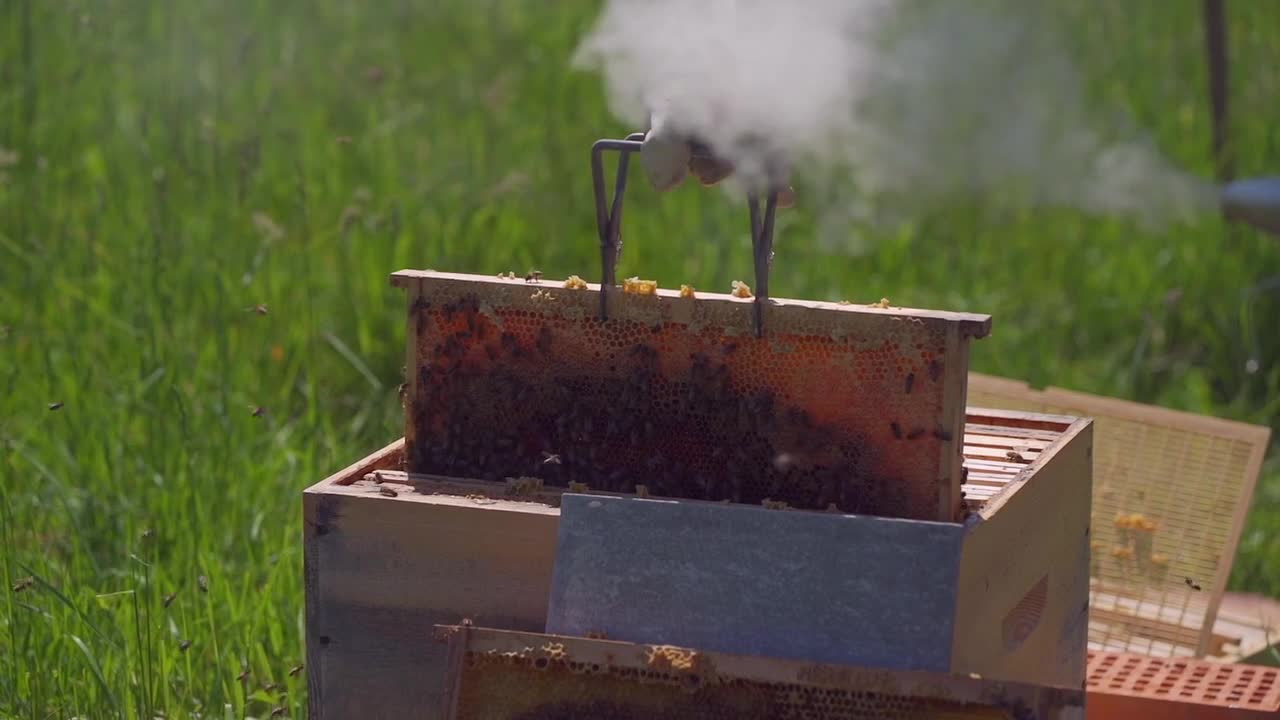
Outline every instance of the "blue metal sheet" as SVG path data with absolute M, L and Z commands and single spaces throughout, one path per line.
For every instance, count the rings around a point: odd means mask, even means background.
M 603 631 L 609 638 L 640 643 L 672 644 L 712 651 L 899 669 L 942 671 L 949 669 L 960 551 L 964 528 L 960 525 L 865 516 L 775 510 L 735 504 L 565 494 L 546 632 L 580 636 Z

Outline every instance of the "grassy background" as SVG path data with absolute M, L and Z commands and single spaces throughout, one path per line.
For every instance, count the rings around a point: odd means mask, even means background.
M 598 78 L 566 71 L 569 54 L 595 14 L 592 3 L 395 0 L 364 4 L 329 0 L 3 0 L 0 8 L 0 349 L 0 717 L 263 717 L 276 708 L 295 716 L 305 711 L 305 674 L 287 674 L 303 658 L 300 490 L 398 435 L 402 297 L 388 286 L 387 273 L 405 267 L 597 275 L 587 151 L 594 138 L 625 132 L 606 111 Z M 1174 233 L 1148 233 L 1124 221 L 1045 212 L 995 220 L 975 206 L 953 209 L 881 238 L 867 257 L 828 255 L 814 242 L 813 217 L 797 210 L 780 226 L 775 294 L 974 309 L 995 315 L 995 335 L 975 348 L 976 370 L 1263 423 L 1280 425 L 1280 243 L 1209 219 Z M 1056 4 L 1099 100 L 1133 114 L 1174 161 L 1205 176 L 1211 171 L 1198 0 L 1063 1 Z M 688 187 L 662 199 L 633 182 L 623 272 L 718 289 L 751 273 L 741 209 Z M 1233 131 L 1243 174 L 1280 170 L 1280 2 L 1236 2 L 1229 8 L 1235 70 Z M 1280 594 L 1280 475 L 1273 461 L 1261 484 L 1235 567 L 1231 587 Z M 28 575 L 36 585 L 18 594 L 8 587 Z

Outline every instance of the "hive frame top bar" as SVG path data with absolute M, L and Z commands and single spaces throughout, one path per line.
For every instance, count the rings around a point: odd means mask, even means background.
M 872 318 L 897 317 L 918 319 L 922 321 L 957 325 L 960 336 L 976 339 L 987 337 L 991 330 L 991 315 L 985 314 L 900 307 L 882 308 L 872 305 L 814 300 L 805 300 L 770 297 L 767 302 L 771 312 L 802 312 L 823 311 Z M 601 290 L 599 283 L 586 283 L 585 290 L 570 290 L 563 287 L 561 281 L 546 279 L 537 282 L 475 274 L 405 269 L 390 274 L 391 285 L 399 288 L 410 289 L 422 280 L 452 280 L 467 283 L 484 283 L 499 288 L 503 287 L 528 289 L 530 293 L 539 290 L 589 294 L 593 299 Z M 752 298 L 740 298 L 727 293 L 697 291 L 695 301 L 741 304 L 745 331 L 750 329 Z M 660 288 L 656 292 L 659 299 L 684 303 L 690 301 L 682 297 L 679 290 Z M 622 303 L 610 316 L 621 318 L 627 317 L 629 308 L 636 308 L 634 303 Z M 641 301 L 652 301 L 653 297 L 624 294 L 616 286 L 608 294 L 635 298 Z

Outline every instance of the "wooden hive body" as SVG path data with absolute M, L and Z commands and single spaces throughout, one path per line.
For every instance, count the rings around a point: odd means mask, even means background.
M 826 511 L 958 529 L 947 629 L 934 640 L 947 671 L 1078 688 L 1083 682 L 1090 490 L 1091 424 L 1076 418 L 965 409 L 969 341 L 990 328 L 985 316 L 775 300 L 766 308 L 766 338 L 752 336 L 750 301 L 701 293 L 695 298 L 614 294 L 609 323 L 596 320 L 597 289 L 405 270 L 392 279 L 407 291 L 408 335 L 405 438 L 305 491 L 308 667 L 312 717 L 431 717 L 445 689 L 446 649 L 425 642 L 433 626 L 471 619 L 497 629 L 544 631 L 557 549 L 560 496 L 574 491 L 752 504 L 780 500 L 804 515 Z M 938 579 L 921 574 L 910 579 L 919 589 Z M 893 599 L 866 597 L 869 609 Z
M 545 630 L 556 558 L 561 488 L 545 488 L 519 497 L 508 495 L 506 486 L 482 481 L 401 472 L 404 443 L 401 439 L 309 488 L 304 493 L 308 668 L 312 718 L 386 717 L 430 718 L 445 689 L 446 651 L 424 640 L 435 624 L 457 624 L 468 618 L 490 627 L 536 632 Z M 978 516 L 961 551 L 951 638 L 939 637 L 951 650 L 950 670 L 1030 682 L 1065 676 L 1083 677 L 1085 648 L 1082 616 L 1087 598 L 1088 529 L 1090 425 L 1029 413 L 970 410 L 963 451 L 970 483 L 965 485 L 968 508 Z M 1023 448 L 1023 460 L 1001 459 L 1005 448 Z M 1040 579 L 1046 576 L 1045 605 L 1038 605 Z

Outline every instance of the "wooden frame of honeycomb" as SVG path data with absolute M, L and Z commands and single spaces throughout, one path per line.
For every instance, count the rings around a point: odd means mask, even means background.
M 513 720 L 589 717 L 601 720 L 684 720 L 770 720 L 783 717 L 803 717 L 818 720 L 887 720 L 924 717 L 1071 720 L 1084 718 L 1085 694 L 1081 688 L 1060 688 L 995 681 L 974 676 L 861 668 L 707 652 L 693 649 L 452 625 L 438 627 L 436 637 L 449 646 L 449 684 L 437 714 L 450 720 L 509 718 Z

